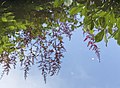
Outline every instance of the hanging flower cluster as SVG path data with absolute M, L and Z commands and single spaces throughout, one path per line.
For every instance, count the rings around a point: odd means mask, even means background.
M 89 47 L 89 50 L 93 50 L 97 56 L 99 60 L 100 63 L 100 52 L 98 47 L 95 43 L 95 41 L 94 36 L 89 33 L 84 40 L 85 41 L 89 40 L 88 41 L 87 47 Z
M 58 22 L 59 27 L 48 30 L 35 29 L 31 27 L 28 27 L 28 29 L 24 31 L 20 31 L 18 34 L 17 32 L 14 38 L 13 36 L 13 41 L 16 42 L 15 51 L 11 53 L 4 52 L 1 56 L 0 58 L 0 62 L 3 67 L 3 74 L 0 76 L 3 76 L 5 72 L 7 75 L 10 70 L 12 64 L 13 65 L 15 69 L 15 67 L 17 63 L 18 59 L 19 58 L 21 65 L 21 66 L 24 71 L 24 74 L 25 80 L 29 71 L 32 66 L 32 65 L 37 64 L 39 69 L 40 69 L 42 75 L 43 75 L 45 83 L 46 81 L 46 76 L 49 74 L 51 76 L 55 75 L 60 70 L 61 66 L 61 60 L 64 56 L 63 54 L 66 50 L 64 46 L 63 37 L 67 36 L 70 40 L 73 30 L 70 28 L 70 24 L 68 23 L 66 23 Z M 35 32 L 37 32 L 37 35 L 35 35 Z

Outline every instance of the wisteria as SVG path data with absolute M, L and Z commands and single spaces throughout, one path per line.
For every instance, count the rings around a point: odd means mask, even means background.
M 16 65 L 18 60 L 20 60 L 21 66 L 24 71 L 24 74 L 25 80 L 27 76 L 32 65 L 37 64 L 39 69 L 40 69 L 42 75 L 43 75 L 45 83 L 46 81 L 46 77 L 49 73 L 50 76 L 52 76 L 58 73 L 61 67 L 61 60 L 64 56 L 64 53 L 66 50 L 64 46 L 64 44 L 63 37 L 67 36 L 70 40 L 71 39 L 72 31 L 74 31 L 70 28 L 70 24 L 59 22 L 59 27 L 48 30 L 39 30 L 40 32 L 41 33 L 35 36 L 32 32 L 36 30 L 28 26 L 28 28 L 30 28 L 25 31 L 21 31 L 14 36 L 17 37 L 12 39 L 15 41 L 16 41 L 15 51 L 11 53 L 6 53 L 8 52 L 3 53 L 3 56 L 1 56 L 0 61 L 0 62 L 3 66 L 3 74 L 0 76 L 3 76 L 5 72 L 7 75 L 10 70 L 12 64 L 14 67 L 14 69 Z
M 88 41 L 87 47 L 89 47 L 89 50 L 93 50 L 97 56 L 99 60 L 100 63 L 100 54 L 99 47 L 95 44 L 95 40 L 93 35 L 89 33 L 85 36 L 87 37 L 83 40 L 85 41 L 89 40 Z

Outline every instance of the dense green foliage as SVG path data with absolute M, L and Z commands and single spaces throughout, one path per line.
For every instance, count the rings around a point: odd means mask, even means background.
M 96 44 L 104 39 L 107 46 L 108 41 L 110 38 L 114 38 L 120 46 L 120 1 L 118 0 L 25 0 L 21 1 L 15 0 L 1 0 L 0 3 L 0 63 L 3 68 L 3 72 L 2 77 L 4 73 L 8 73 L 11 67 L 11 65 L 16 66 L 17 61 L 20 61 L 21 65 L 21 66 L 25 72 L 25 79 L 27 76 L 27 74 L 30 69 L 31 66 L 37 63 L 39 69 L 41 69 L 42 74 L 46 80 L 47 73 L 48 74 L 53 75 L 57 72 L 58 72 L 60 68 L 61 58 L 63 58 L 63 53 L 65 50 L 64 46 L 63 37 L 66 36 L 70 39 L 72 34 L 72 31 L 76 28 L 82 27 L 83 33 L 85 33 L 86 37 L 84 41 L 88 40 L 88 45 L 90 49 L 94 50 L 99 59 L 100 59 L 99 49 Z M 79 19 L 84 19 L 82 20 Z
M 80 12 L 81 16 L 84 16 L 84 19 L 82 25 L 83 23 L 84 27 L 83 29 L 86 33 L 88 31 L 89 33 L 94 35 L 95 37 L 95 42 L 100 42 L 103 38 L 107 44 L 108 40 L 108 39 L 114 37 L 118 44 L 120 45 L 119 28 L 120 30 L 120 4 L 119 0 L 97 0 L 99 1 L 93 0 L 78 0 L 78 2 L 75 6 L 74 5 L 70 11 L 70 15 L 71 13 L 72 15 L 76 13 Z M 97 32 L 97 33 L 95 32 L 96 30 Z
M 31 0 L 19 1 L 19 2 L 15 0 L 9 1 L 5 0 L 7 1 L 1 1 L 0 6 L 0 33 L 0 39 L 1 37 L 0 44 L 0 61 L 1 65 L 3 68 L 3 72 L 2 76 L 6 73 L 8 74 L 9 71 L 12 66 L 16 67 L 17 62 L 20 62 L 23 69 L 25 73 L 24 75 L 25 77 L 26 78 L 31 66 L 37 63 L 38 67 L 41 71 L 42 75 L 46 78 L 47 74 L 53 75 L 59 71 L 61 62 L 61 58 L 63 58 L 63 52 L 65 52 L 63 37 L 67 36 L 70 40 L 72 34 L 70 33 L 73 31 L 73 27 L 71 30 L 71 26 L 74 26 L 74 22 L 71 20 L 74 20 L 74 17 L 68 18 L 68 15 L 67 8 L 59 7 L 58 8 L 54 7 L 54 1 L 50 1 L 44 0 L 45 1 L 40 0 L 36 1 Z M 70 20 L 69 21 L 69 22 L 66 21 Z

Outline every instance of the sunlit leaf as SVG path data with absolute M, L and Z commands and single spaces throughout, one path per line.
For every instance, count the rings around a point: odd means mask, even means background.
M 14 30 L 15 28 L 15 26 L 9 26 L 9 27 L 10 30 Z
M 35 10 L 40 11 L 38 10 L 42 10 L 44 9 L 40 6 L 36 6 L 35 9 Z
M 70 14 L 73 15 L 77 14 L 78 13 L 83 9 L 79 7 L 74 7 L 70 10 Z
M 102 17 L 106 17 L 105 16 L 107 13 L 103 11 L 99 11 L 101 12 L 96 13 L 96 16 Z
M 13 14 L 12 12 L 6 12 L 8 13 L 4 13 L 5 18 L 6 17 Z
M 54 7 L 59 7 L 61 4 L 62 6 L 63 0 L 55 0 L 54 5 Z
M 100 42 L 103 38 L 104 34 L 104 30 L 101 30 L 95 37 L 95 42 Z
M 2 17 L 1 19 L 3 22 L 7 22 L 8 21 L 6 17 Z

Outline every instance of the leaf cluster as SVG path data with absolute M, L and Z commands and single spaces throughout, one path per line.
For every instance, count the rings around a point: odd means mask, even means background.
M 0 1 L 0 30 L 0 39 L 1 37 L 0 44 L 0 64 L 3 68 L 3 72 L 1 76 L 2 77 L 5 73 L 8 74 L 8 73 L 12 67 L 16 68 L 16 65 L 19 61 L 24 72 L 24 77 L 26 78 L 29 72 L 29 71 L 33 65 L 37 65 L 40 70 L 42 75 L 43 75 L 45 82 L 46 80 L 46 76 L 49 74 L 51 76 L 55 75 L 59 70 L 61 66 L 61 60 L 64 56 L 62 53 L 66 51 L 64 46 L 63 37 L 67 37 L 71 38 L 72 32 L 74 28 L 73 24 L 74 26 L 74 21 L 73 23 L 74 17 L 69 17 L 67 10 L 67 8 L 59 7 L 54 7 L 54 1 L 52 0 L 37 0 L 39 1 L 30 0 L 18 1 L 14 0 L 6 1 L 8 0 L 4 1 Z
M 100 1 L 92 0 L 76 0 L 78 1 L 77 2 L 73 2 L 77 4 L 71 8 L 70 13 L 72 15 L 76 15 L 74 14 L 80 13 L 80 14 L 83 18 L 83 23 L 82 21 L 83 27 L 84 32 L 87 32 L 94 35 L 95 37 L 95 41 L 98 42 L 102 41 L 104 39 L 107 45 L 109 39 L 112 38 L 113 38 L 118 41 L 116 42 L 120 45 L 119 41 L 120 39 L 119 34 L 120 26 L 119 28 L 120 22 L 119 23 L 120 15 L 120 2 L 116 0 L 98 0 Z

